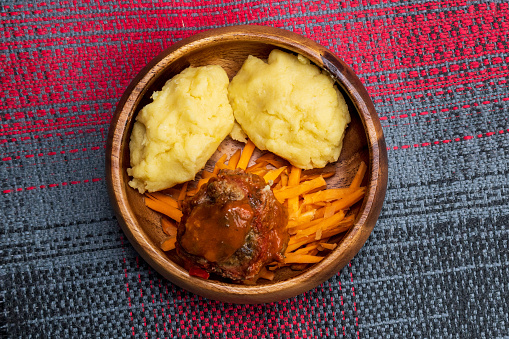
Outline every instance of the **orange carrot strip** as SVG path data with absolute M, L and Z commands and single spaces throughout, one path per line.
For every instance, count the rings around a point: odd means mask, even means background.
M 293 166 L 292 166 L 290 171 L 289 178 L 289 185 L 297 185 L 300 183 L 300 179 L 302 171 L 300 168 Z
M 236 168 L 241 156 L 241 151 L 239 148 L 230 158 L 228 162 L 228 168 L 232 170 L 233 170 Z
M 211 172 L 204 170 L 202 173 L 202 178 L 207 179 L 215 176 L 216 175 L 212 172 Z
M 322 238 L 328 238 L 346 231 L 353 225 L 354 221 L 354 216 L 350 217 L 347 217 L 336 227 L 328 229 L 322 230 Z M 285 253 L 291 252 L 300 247 L 304 245 L 315 241 L 315 234 L 310 235 L 302 238 L 297 239 L 295 238 L 291 238 Z
M 353 192 L 344 198 L 334 202 L 333 201 L 331 205 L 335 212 L 336 211 L 349 208 L 350 207 L 354 204 L 362 199 L 365 193 L 365 188 L 363 187 Z
M 350 185 L 350 188 L 355 188 L 360 187 L 360 185 L 363 179 L 366 172 L 367 168 L 366 164 L 362 161 L 359 167 L 355 176 Z
M 173 222 L 169 219 L 163 216 L 161 219 L 161 225 L 164 233 L 171 237 L 176 237 L 177 233 L 177 228 L 174 222 Z
M 164 251 L 169 251 L 175 248 L 176 238 L 175 236 L 164 241 L 163 242 L 161 245 L 161 249 Z
M 296 264 L 291 264 L 290 268 L 294 271 L 301 271 L 307 268 L 310 264 L 308 263 L 300 263 Z M 307 255 L 316 255 L 318 252 L 318 250 L 313 250 Z
M 190 182 L 185 182 L 182 186 L 181 190 L 179 194 L 178 199 L 179 208 L 181 209 L 182 207 L 182 203 L 186 196 L 188 184 Z
M 286 256 L 284 262 L 288 264 L 289 263 L 315 263 L 320 262 L 323 258 L 323 257 L 311 255 L 301 254 L 297 254 L 289 253 L 284 256 Z
M 322 218 L 324 217 L 325 213 L 325 208 L 327 207 L 323 207 L 318 209 L 317 209 L 315 213 L 315 219 Z
M 288 210 L 289 216 L 290 218 L 294 218 L 298 217 L 299 213 L 299 197 L 297 196 L 298 197 L 293 197 L 288 199 Z M 299 184 L 302 170 L 298 167 L 292 166 L 291 169 L 289 176 L 288 183 L 291 186 L 295 186 Z
M 274 159 L 266 159 L 265 161 L 269 164 L 270 164 L 276 168 L 281 168 L 279 167 L 285 166 L 285 163 L 281 161 Z
M 281 182 L 280 181 L 274 185 L 273 188 L 274 189 L 278 189 L 282 188 Z
M 286 186 L 279 190 L 274 190 L 274 194 L 278 201 L 283 202 L 284 200 L 304 194 L 316 189 L 326 186 L 325 180 L 321 177 L 315 179 L 301 183 L 295 186 Z
M 328 218 L 332 216 L 336 211 L 334 207 L 330 202 L 328 205 L 324 207 L 324 218 Z
M 207 184 L 210 179 L 208 178 L 206 179 L 200 179 L 198 182 L 197 187 L 198 191 L 203 185 Z
M 289 243 L 288 245 L 285 253 L 289 253 L 293 251 L 294 251 L 300 247 L 313 241 L 314 241 L 314 237 L 308 237 L 304 238 L 298 239 L 300 240 L 293 243 Z
M 254 151 L 255 147 L 254 143 L 250 140 L 248 140 L 248 141 L 244 147 L 240 158 L 237 165 L 237 168 L 240 168 L 244 170 L 246 169 L 249 162 Z
M 186 193 L 189 198 L 189 196 L 193 196 L 198 192 L 198 188 L 193 189 L 186 192 L 188 193 Z
M 266 175 L 269 171 L 270 170 L 264 169 L 258 169 L 253 171 L 252 171 L 249 173 L 255 174 L 262 177 Z
M 316 231 L 315 236 L 315 240 L 320 240 L 322 237 L 322 229 L 320 228 L 319 227 Z
M 287 228 L 291 228 L 294 227 L 310 222 L 315 216 L 316 210 L 312 210 L 301 214 L 294 220 L 289 220 L 288 225 L 287 223 Z
M 286 166 L 284 166 L 282 167 L 277 169 L 271 170 L 266 174 L 265 174 L 263 178 L 267 184 L 269 181 L 275 181 L 286 168 Z
M 304 200 L 304 204 L 316 203 L 318 202 L 336 200 L 343 198 L 349 194 L 354 190 L 350 188 L 336 188 L 334 189 L 328 189 L 313 193 L 307 194 L 303 196 Z
M 324 220 L 326 219 L 322 218 L 318 218 L 304 223 L 289 227 L 289 230 L 290 234 L 295 234 L 297 231 L 302 230 L 304 230 L 313 227 L 318 224 Z M 292 241 L 292 238 L 289 240 Z
M 317 248 L 319 244 L 315 242 L 316 243 L 311 243 L 304 247 L 296 250 L 293 252 L 291 253 L 296 254 L 307 254 Z
M 259 163 L 263 161 L 271 160 L 276 159 L 275 153 L 267 152 L 255 160 L 255 163 Z
M 316 174 L 312 175 L 310 174 L 304 175 L 302 175 L 300 180 L 301 182 L 317 178 L 317 177 L 322 176 L 323 178 L 327 178 L 331 177 L 335 175 L 335 172 L 325 172 L 322 174 Z
M 322 247 L 320 248 L 332 250 L 336 248 L 337 246 L 337 244 L 324 243 L 321 243 L 319 244 L 319 248 Z
M 224 163 L 216 163 L 216 167 L 219 169 L 218 171 L 224 169 L 229 169 L 229 166 Z
M 165 215 L 178 222 L 180 222 L 182 216 L 182 212 L 178 209 L 159 200 L 156 200 L 151 198 L 147 196 L 146 198 L 145 196 L 145 202 L 146 206 L 153 210 L 154 210 Z
M 218 160 L 216 163 L 214 167 L 213 174 L 216 175 L 217 175 L 220 169 L 221 169 L 220 166 L 223 165 L 227 158 L 227 154 L 223 154 Z
M 263 168 L 265 168 L 268 163 L 264 161 L 263 162 L 257 163 L 256 164 L 251 166 L 246 169 L 246 172 L 250 172 Z
M 296 238 L 299 238 L 314 234 L 320 229 L 324 230 L 325 229 L 332 228 L 338 226 L 343 219 L 344 219 L 345 215 L 344 211 L 340 211 L 329 218 L 325 218 L 318 223 L 310 227 L 303 229 L 298 230 L 296 234 Z
M 288 176 L 285 170 L 285 172 L 281 174 L 281 184 L 283 187 L 288 185 Z
M 157 192 L 153 192 L 151 193 L 147 193 L 147 197 L 148 196 L 153 199 L 158 200 L 164 203 L 172 206 L 176 208 L 180 208 L 179 207 L 178 201 L 171 197 L 167 195 Z
M 274 279 L 275 275 L 273 272 L 269 272 L 264 266 L 260 271 L 258 275 L 259 278 L 267 279 L 272 281 Z

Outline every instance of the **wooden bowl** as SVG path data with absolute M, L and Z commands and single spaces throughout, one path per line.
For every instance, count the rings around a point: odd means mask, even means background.
M 385 143 L 380 123 L 372 102 L 366 90 L 358 78 L 348 66 L 324 47 L 300 35 L 285 30 L 259 26 L 237 26 L 209 30 L 180 41 L 164 51 L 149 63 L 135 78 L 122 96 L 112 120 L 109 132 L 106 156 L 106 175 L 111 203 L 122 228 L 129 240 L 142 257 L 155 269 L 170 281 L 192 292 L 211 299 L 237 303 L 261 303 L 277 301 L 298 295 L 315 287 L 335 274 L 347 264 L 362 247 L 374 227 L 380 212 L 386 191 L 387 179 L 387 157 Z M 337 169 L 337 175 L 328 181 L 329 186 L 345 185 L 350 182 L 361 160 L 368 164 L 368 172 L 363 184 L 368 186 L 365 198 L 354 207 L 358 212 L 355 224 L 339 241 L 338 246 L 320 262 L 303 271 L 293 271 L 288 268 L 278 269 L 274 281 L 261 280 L 255 285 L 240 285 L 213 279 L 205 280 L 190 276 L 182 266 L 178 256 L 172 251 L 165 253 L 158 247 L 165 236 L 162 232 L 159 215 L 145 207 L 142 196 L 128 185 L 129 178 L 126 171 L 129 166 L 129 146 L 130 134 L 137 112 L 149 102 L 153 91 L 160 90 L 166 81 L 189 66 L 221 65 L 232 79 L 249 54 L 265 59 L 274 48 L 304 56 L 333 75 L 349 106 L 352 121 L 346 131 L 343 149 L 339 159 L 334 165 Z M 230 152 L 233 147 L 222 147 L 222 151 Z M 234 141 L 225 141 L 227 146 Z

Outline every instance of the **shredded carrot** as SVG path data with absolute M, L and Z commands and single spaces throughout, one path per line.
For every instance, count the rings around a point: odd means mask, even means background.
M 320 248 L 331 250 L 335 249 L 337 246 L 337 244 L 326 243 L 324 242 L 319 244 L 319 248 L 322 247 Z
M 292 165 L 291 170 L 289 176 L 289 185 L 297 185 L 300 183 L 300 179 L 302 170 L 300 168 L 293 166 Z
M 269 171 L 269 170 L 261 168 L 256 170 L 255 170 L 250 173 L 255 174 L 261 177 L 264 177 Z
M 283 187 L 288 185 L 288 175 L 286 173 L 286 169 L 281 175 L 281 186 Z
M 241 156 L 241 151 L 239 148 L 230 158 L 228 162 L 228 168 L 232 170 L 234 170 L 237 166 Z
M 350 188 L 355 188 L 360 187 L 360 185 L 363 179 L 366 172 L 367 168 L 366 164 L 362 161 L 359 167 L 355 176 L 350 185 Z
M 353 218 L 347 217 L 342 221 L 338 227 L 327 229 L 322 231 L 322 238 L 326 238 L 334 236 L 346 231 L 353 225 Z M 299 239 L 291 238 L 287 248 L 286 253 L 292 252 L 302 246 L 315 241 L 315 234 L 310 235 Z
M 344 219 L 345 215 L 344 211 L 340 211 L 329 218 L 324 218 L 319 222 L 313 226 L 298 230 L 296 234 L 296 238 L 298 238 L 310 235 L 316 233 L 319 229 L 323 230 L 336 227 Z
M 306 175 L 302 175 L 300 180 L 301 182 L 317 178 L 317 177 L 322 176 L 324 179 L 327 178 L 331 177 L 335 175 L 335 172 L 324 172 L 323 174 L 319 174 L 309 175 L 311 174 Z
M 181 190 L 178 197 L 178 206 L 181 210 L 183 201 L 185 199 L 188 185 L 189 182 L 185 182 L 182 186 Z
M 282 166 L 284 167 L 276 168 L 278 169 L 271 170 L 264 175 L 263 177 L 266 183 L 270 183 L 268 182 L 270 181 L 274 182 L 281 174 L 286 168 L 286 166 Z
M 260 162 L 251 166 L 246 169 L 246 172 L 252 172 L 259 169 L 265 169 L 268 163 L 266 162 Z
M 301 195 L 309 192 L 326 186 L 326 181 L 321 177 L 308 181 L 306 181 L 295 186 L 290 186 L 290 185 L 279 190 L 274 190 L 274 195 L 278 201 L 282 202 L 286 199 L 289 199 L 294 197 L 298 197 Z
M 294 219 L 298 217 L 299 213 L 299 196 L 295 196 L 297 197 L 292 197 L 288 199 L 288 209 L 289 217 L 290 219 Z M 290 186 L 294 186 L 299 185 L 300 181 L 301 173 L 302 172 L 300 168 L 293 166 L 292 165 L 291 170 L 289 175 L 288 184 Z
M 145 203 L 148 207 L 164 215 L 161 219 L 162 231 L 170 237 L 162 242 L 161 247 L 165 252 L 175 248 L 177 229 L 175 222 L 180 222 L 182 215 L 182 204 L 186 196 L 191 196 L 197 193 L 200 187 L 204 185 L 222 169 L 232 169 L 239 168 L 262 177 L 266 182 L 271 184 L 274 195 L 288 210 L 289 220 L 287 226 L 290 237 L 284 256 L 284 261 L 270 263 L 261 270 L 257 277 L 271 280 L 275 277 L 273 271 L 281 267 L 288 266 L 293 270 L 301 270 L 314 263 L 321 262 L 324 254 L 336 248 L 338 236 L 352 227 L 356 217 L 355 212 L 348 211 L 352 206 L 363 199 L 367 187 L 360 187 L 368 167 L 362 161 L 349 187 L 327 189 L 326 179 L 336 174 L 334 166 L 322 169 L 302 170 L 294 166 L 289 166 L 286 161 L 269 152 L 254 160 L 254 165 L 247 167 L 253 157 L 255 146 L 250 139 L 242 150 L 235 151 L 228 160 L 225 153 L 217 161 L 212 172 L 204 170 L 192 189 L 187 181 L 178 189 L 170 189 L 163 192 L 170 192 L 171 196 L 159 192 L 146 194 Z M 244 283 L 257 283 L 255 279 Z
M 180 208 L 179 207 L 178 201 L 171 197 L 167 195 L 157 192 L 153 192 L 151 193 L 147 193 L 147 196 L 155 200 L 158 200 L 164 203 L 174 207 L 176 208 Z
M 154 210 L 165 215 L 178 222 L 180 222 L 182 216 L 182 212 L 177 208 L 162 201 L 150 198 L 151 197 L 146 196 L 145 198 L 145 202 L 146 206 L 153 210 Z
M 304 200 L 304 204 L 316 203 L 318 202 L 335 200 L 340 199 L 346 196 L 354 190 L 350 188 L 337 188 L 335 189 L 328 189 L 320 191 L 313 193 L 307 194 L 303 196 Z
M 243 150 L 237 165 L 237 168 L 246 169 L 249 162 L 254 151 L 255 147 L 254 143 L 250 140 L 248 140 Z
M 346 209 L 350 207 L 357 202 L 361 200 L 364 196 L 365 192 L 365 188 L 360 188 L 349 195 L 339 200 L 332 203 L 331 206 L 333 207 L 334 211 L 337 211 L 341 209 Z
M 176 238 L 177 232 L 177 228 L 174 222 L 173 222 L 169 219 L 163 216 L 161 219 L 161 225 L 164 233 L 171 237 L 175 236 Z
M 329 203 L 329 204 L 324 207 L 324 218 L 328 218 L 333 216 L 333 215 L 336 211 L 333 205 Z
M 255 163 L 259 163 L 263 161 L 272 160 L 276 159 L 276 155 L 274 153 L 268 152 L 259 157 L 255 160 Z
M 323 218 L 316 218 L 310 221 L 306 222 L 300 224 L 298 223 L 289 227 L 289 233 L 292 234 L 296 234 L 299 230 L 303 230 L 311 228 L 323 221 L 324 220 L 326 220 L 322 217 Z
M 267 163 L 275 167 L 275 168 L 279 168 L 286 165 L 285 164 L 285 163 L 281 161 L 274 159 L 268 159 L 264 161 L 268 162 Z
M 285 258 L 284 261 L 286 264 L 291 263 L 315 263 L 319 262 L 324 258 L 322 257 L 313 255 L 299 254 L 288 253 Z
M 223 163 L 226 161 L 228 155 L 224 154 L 218 160 L 215 165 L 214 168 L 213 172 L 214 176 L 218 174 L 219 170 L 226 167 L 227 166 Z
M 292 252 L 294 254 L 308 254 L 318 247 L 319 244 L 316 241 L 315 243 L 311 243 L 304 247 L 298 249 Z
M 311 210 L 304 213 L 301 213 L 297 218 L 293 220 L 289 220 L 287 227 L 288 228 L 290 228 L 298 226 L 309 222 L 315 218 L 315 216 L 316 210 Z
M 315 236 L 315 240 L 320 240 L 322 237 L 322 228 L 318 228 L 316 231 Z
M 169 251 L 175 248 L 176 238 L 175 236 L 164 241 L 163 242 L 160 247 L 164 251 Z
M 271 281 L 273 280 L 275 276 L 274 272 L 270 272 L 265 268 L 267 267 L 263 267 L 260 271 L 258 275 L 260 279 L 261 278 L 266 279 Z
M 282 188 L 281 182 L 279 180 L 279 182 L 275 184 L 273 183 L 272 182 L 272 186 L 274 189 L 278 189 Z

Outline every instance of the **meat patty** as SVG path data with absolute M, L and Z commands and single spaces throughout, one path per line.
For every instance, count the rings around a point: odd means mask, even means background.
M 179 255 L 190 267 L 197 267 L 236 281 L 249 280 L 256 276 L 263 266 L 273 261 L 282 261 L 289 237 L 287 229 L 288 216 L 286 210 L 275 198 L 270 188 L 260 176 L 244 172 L 242 169 L 235 170 L 222 170 L 193 196 L 185 200 L 183 206 L 183 215 L 178 227 L 176 248 Z

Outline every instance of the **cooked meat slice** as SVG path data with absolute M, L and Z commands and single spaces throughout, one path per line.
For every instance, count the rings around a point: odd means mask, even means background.
M 183 208 L 183 216 L 178 228 L 176 249 L 179 255 L 190 267 L 197 266 L 209 272 L 237 281 L 247 280 L 255 277 L 263 266 L 272 261 L 282 261 L 284 251 L 287 245 L 289 236 L 286 228 L 288 219 L 286 210 L 275 198 L 270 188 L 261 177 L 239 169 L 234 171 L 228 170 L 221 170 L 216 178 L 212 178 L 209 183 L 203 186 L 196 195 L 185 200 Z

